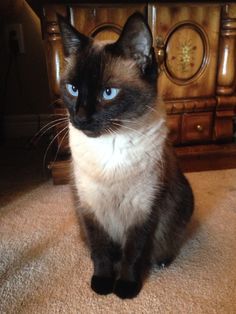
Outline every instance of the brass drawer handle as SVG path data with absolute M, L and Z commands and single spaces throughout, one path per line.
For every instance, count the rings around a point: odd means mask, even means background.
M 196 126 L 196 130 L 201 133 L 201 131 L 202 133 L 204 129 L 202 125 L 199 124 Z
M 164 42 L 163 38 L 161 36 L 157 36 L 156 41 L 156 51 L 157 59 L 159 67 L 159 68 L 163 69 L 162 68 L 164 61 L 165 57 Z

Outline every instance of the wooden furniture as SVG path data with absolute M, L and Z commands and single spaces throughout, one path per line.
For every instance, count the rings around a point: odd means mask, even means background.
M 56 11 L 64 16 L 80 31 L 90 36 L 100 39 L 116 39 L 120 32 L 127 18 L 135 11 L 140 11 L 145 15 L 153 33 L 154 45 L 160 68 L 160 73 L 158 81 L 158 89 L 166 104 L 171 139 L 176 147 L 176 152 L 179 156 L 182 167 L 185 171 L 212 169 L 218 169 L 236 166 L 236 145 L 233 140 L 233 118 L 236 110 L 236 4 L 212 3 L 180 3 L 176 2 L 166 4 L 161 1 L 132 3 L 93 3 L 81 4 L 77 1 L 61 1 L 45 1 L 43 5 L 42 18 L 42 26 L 48 69 L 52 100 L 55 105 L 55 113 L 61 114 L 65 112 L 64 106 L 60 98 L 59 80 L 63 69 L 63 57 L 60 34 L 56 17 Z M 66 175 L 68 171 L 68 141 L 64 141 L 60 148 L 58 161 L 51 166 L 55 184 L 67 182 Z
M 23 0 L 14 0 L 16 1 L 9 0 L 5 0 L 0 2 L 0 7 L 1 17 L 10 17 L 14 16 L 14 17 L 18 15 L 22 9 L 23 5 Z

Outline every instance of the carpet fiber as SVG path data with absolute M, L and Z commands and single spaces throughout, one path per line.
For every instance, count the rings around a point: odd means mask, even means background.
M 2 178 L 0 183 L 1 195 L 0 224 L 0 313 L 97 313 L 130 313 L 187 313 L 236 313 L 236 170 L 230 170 L 194 173 L 187 175 L 192 185 L 196 200 L 196 209 L 188 231 L 188 236 L 180 254 L 173 264 L 169 268 L 162 270 L 154 269 L 138 297 L 132 300 L 122 301 L 114 295 L 104 296 L 98 296 L 90 288 L 90 277 L 92 273 L 92 265 L 88 251 L 81 238 L 71 192 L 69 186 L 53 186 L 52 182 L 39 175 L 38 168 L 33 168 L 32 156 L 19 158 L 21 167 L 13 167 L 9 159 L 4 166 Z

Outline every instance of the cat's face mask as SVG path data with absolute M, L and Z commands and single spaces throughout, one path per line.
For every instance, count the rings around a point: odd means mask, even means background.
M 65 73 L 61 82 L 61 89 L 64 101 L 68 108 L 70 113 L 70 120 L 73 126 L 82 131 L 87 135 L 95 137 L 115 131 L 127 121 L 136 121 L 142 116 L 149 111 L 155 102 L 156 92 L 157 66 L 153 47 L 152 46 L 152 34 L 142 15 L 136 12 L 128 19 L 118 40 L 114 43 L 97 42 L 91 38 L 80 33 L 66 21 L 63 17 L 59 16 L 58 17 L 67 65 Z

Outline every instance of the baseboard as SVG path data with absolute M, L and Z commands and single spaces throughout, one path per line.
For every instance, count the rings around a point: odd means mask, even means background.
M 53 120 L 53 115 L 49 114 L 42 114 L 36 115 L 30 114 L 32 115 L 11 115 L 5 116 L 1 118 L 2 128 L 3 133 L 5 139 L 15 139 L 25 137 L 31 137 L 35 135 L 38 131 L 48 123 Z

